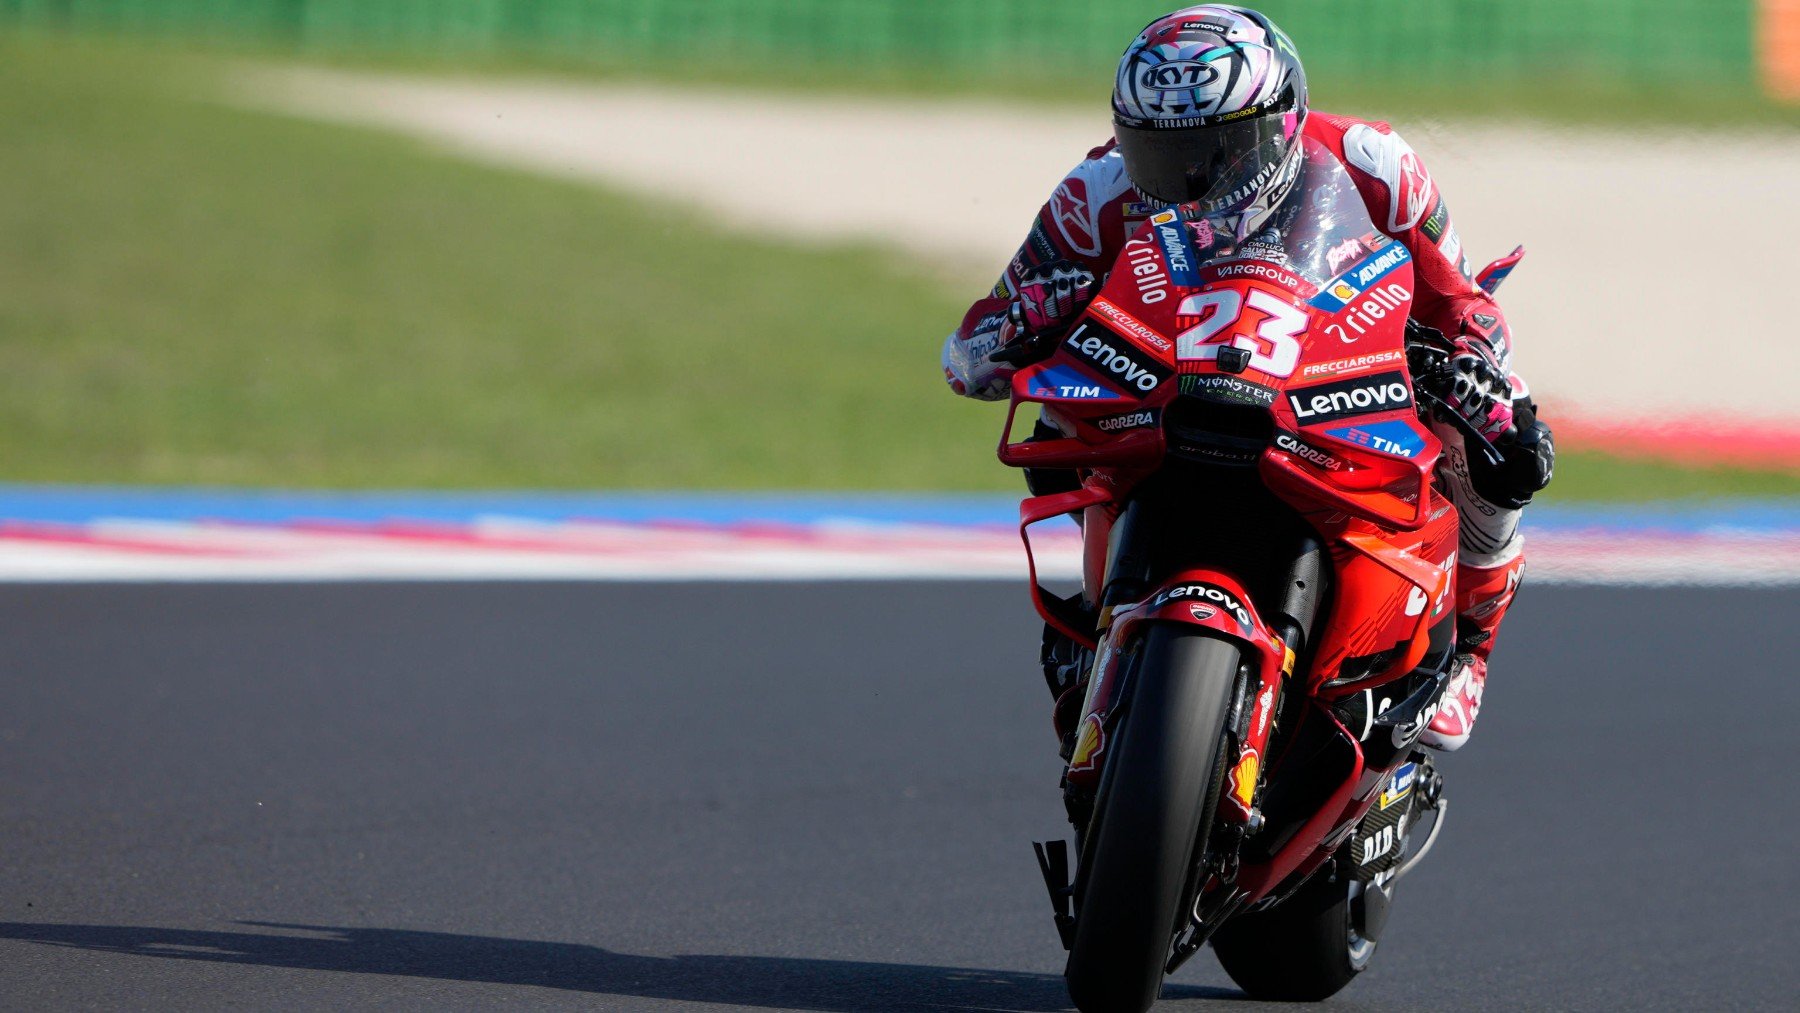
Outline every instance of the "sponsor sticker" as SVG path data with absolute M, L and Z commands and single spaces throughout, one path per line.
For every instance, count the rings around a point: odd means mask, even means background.
M 1173 350 L 1173 342 L 1102 296 L 1090 303 L 1090 309 L 1107 320 L 1127 336 L 1155 350 L 1166 353 Z
M 1157 424 L 1157 414 L 1153 409 L 1103 417 L 1094 420 L 1093 425 L 1103 432 L 1114 432 L 1153 426 Z
M 1188 602 L 1192 604 L 1209 604 L 1221 607 L 1233 617 L 1245 631 L 1251 627 L 1250 613 L 1233 594 L 1215 585 L 1204 583 L 1176 585 L 1158 593 L 1149 606 L 1152 611 L 1172 602 Z
M 1096 714 L 1089 714 L 1082 722 L 1070 762 L 1070 771 L 1085 771 L 1093 769 L 1098 755 L 1104 743 L 1103 725 L 1100 716 Z
M 1212 278 L 1223 279 L 1252 278 L 1270 282 L 1291 292 L 1298 292 L 1304 284 L 1298 276 L 1274 264 L 1256 260 L 1250 261 L 1233 261 L 1214 265 L 1205 271 Z
M 1417 763 L 1409 762 L 1396 769 L 1393 773 L 1387 786 L 1378 797 L 1377 804 L 1379 809 L 1386 810 L 1394 803 L 1402 800 L 1411 794 L 1416 777 Z
M 1436 243 L 1442 239 L 1445 228 L 1448 223 L 1448 213 L 1447 206 L 1440 195 L 1435 202 L 1433 209 L 1421 225 L 1421 229 L 1425 235 L 1432 243 Z
M 1286 396 L 1299 424 L 1311 425 L 1334 421 L 1344 418 L 1410 407 L 1412 403 L 1411 391 L 1404 375 L 1396 370 L 1373 375 L 1289 390 Z
M 1337 457 L 1304 441 L 1297 435 L 1277 430 L 1274 443 L 1278 448 L 1326 470 L 1337 471 L 1344 467 L 1343 461 Z
M 1375 423 L 1347 426 L 1324 430 L 1325 434 L 1387 455 L 1411 459 L 1424 450 L 1425 444 L 1418 431 L 1404 421 L 1396 419 Z
M 1041 368 L 1027 377 L 1026 385 L 1029 396 L 1042 399 L 1075 400 L 1118 400 L 1123 398 L 1122 394 L 1064 364 L 1053 364 Z
M 1153 305 L 1168 299 L 1170 279 L 1157 252 L 1157 245 L 1154 239 L 1133 238 L 1127 241 L 1125 254 L 1139 298 L 1145 305 Z
M 1376 366 L 1403 362 L 1405 358 L 1404 352 L 1398 348 L 1383 351 L 1348 357 L 1321 363 L 1306 363 L 1301 370 L 1301 378 L 1308 379 L 1361 371 Z
M 1173 372 L 1170 368 L 1150 357 L 1129 340 L 1093 322 L 1084 322 L 1065 338 L 1063 347 L 1078 359 L 1142 395 L 1150 394 Z
M 1381 248 L 1372 252 L 1346 270 L 1341 276 L 1326 284 L 1322 291 L 1310 300 L 1310 305 L 1332 313 L 1340 312 L 1366 291 L 1376 286 L 1379 281 L 1411 259 L 1404 246 L 1399 244 L 1386 244 Z
M 1163 212 L 1150 219 L 1168 265 L 1170 278 L 1178 285 L 1190 288 L 1198 288 L 1201 284 L 1190 232 L 1181 225 L 1177 215 L 1172 212 Z
M 1271 388 L 1230 375 L 1209 373 L 1183 375 L 1179 381 L 1179 393 L 1208 400 L 1266 408 L 1274 404 L 1277 392 Z

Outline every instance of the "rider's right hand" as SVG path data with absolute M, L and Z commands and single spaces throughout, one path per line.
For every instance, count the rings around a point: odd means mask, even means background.
M 1040 360 L 1050 354 L 1066 329 L 1079 315 L 1093 296 L 1096 278 L 1091 271 L 1066 260 L 1057 260 L 1033 267 L 1021 277 L 1003 329 L 1001 346 L 989 356 L 991 361 L 1017 366 Z
M 1095 277 L 1091 271 L 1067 260 L 1055 260 L 1029 269 L 1021 277 L 1017 286 L 1017 295 L 1009 314 L 1014 325 L 1024 333 L 1031 335 L 1056 335 L 1080 314 L 1092 297 Z

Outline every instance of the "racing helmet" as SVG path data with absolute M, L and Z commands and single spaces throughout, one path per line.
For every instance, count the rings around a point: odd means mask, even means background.
M 1240 240 L 1261 228 L 1291 189 L 1301 170 L 1301 131 L 1307 111 L 1307 85 L 1298 55 L 1290 39 L 1263 14 L 1233 5 L 1207 4 L 1184 8 L 1153 21 L 1126 49 L 1118 68 L 1113 97 L 1114 136 L 1129 179 L 1144 196 L 1167 204 L 1192 205 L 1197 213 L 1223 225 Z

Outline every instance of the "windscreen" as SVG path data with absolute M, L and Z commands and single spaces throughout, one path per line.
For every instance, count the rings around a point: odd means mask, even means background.
M 1389 242 L 1378 232 L 1352 179 L 1327 149 L 1309 137 L 1305 143 L 1305 162 L 1301 178 L 1271 225 L 1237 245 L 1216 247 L 1205 255 L 1208 264 L 1243 259 L 1253 259 L 1275 262 L 1319 288 L 1365 255 Z M 1227 229 L 1215 229 L 1215 235 L 1230 235 Z

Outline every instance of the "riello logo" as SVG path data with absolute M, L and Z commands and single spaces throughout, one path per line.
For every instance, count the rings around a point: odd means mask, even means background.
M 1143 393 L 1149 393 L 1157 388 L 1167 372 L 1139 359 L 1124 349 L 1125 342 L 1101 331 L 1085 326 L 1071 334 L 1066 343 L 1070 350 L 1086 361 L 1103 371 L 1124 381 Z
M 1367 377 L 1303 388 L 1288 392 L 1288 398 L 1297 420 L 1302 424 L 1315 424 L 1347 417 L 1407 407 L 1412 404 L 1411 393 L 1404 375 L 1398 372 L 1387 372 Z

